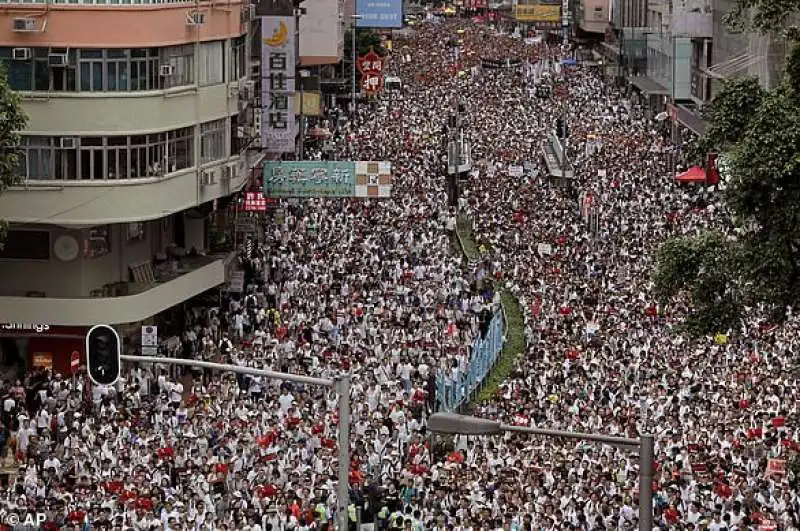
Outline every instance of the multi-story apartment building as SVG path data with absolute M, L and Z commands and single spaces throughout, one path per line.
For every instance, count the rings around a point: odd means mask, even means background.
M 255 10 L 240 0 L 73 0 L 1 0 L 0 5 L 0 60 L 5 66 L 11 86 L 20 93 L 30 122 L 23 134 L 24 156 L 19 171 L 20 183 L 0 195 L 0 217 L 11 223 L 8 238 L 0 255 L 0 324 L 0 335 L 26 341 L 50 337 L 54 342 L 16 349 L 50 353 L 60 367 L 71 350 L 82 351 L 82 329 L 100 322 L 115 325 L 140 322 L 224 282 L 230 255 L 216 253 L 212 240 L 213 212 L 245 185 L 257 154 L 246 150 L 254 133 L 247 103 L 253 96 L 248 29 Z
M 610 20 L 609 3 L 607 0 L 578 0 L 575 4 L 575 20 L 577 27 L 585 33 L 601 35 L 605 33 L 609 25 Z
M 649 30 L 648 26 L 647 13 L 648 0 L 612 0 L 609 4 L 608 25 L 605 31 L 605 40 L 598 49 L 600 58 L 603 62 L 606 77 L 610 80 L 615 80 L 621 84 L 629 76 L 640 77 L 646 68 L 646 41 Z

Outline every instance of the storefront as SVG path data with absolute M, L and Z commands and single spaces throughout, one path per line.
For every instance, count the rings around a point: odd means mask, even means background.
M 0 360 L 0 365 L 7 368 L 17 367 L 21 373 L 34 367 L 46 367 L 63 374 L 70 374 L 70 361 L 73 353 L 77 352 L 83 360 L 85 356 L 85 337 L 89 327 L 53 326 L 46 324 L 12 323 L 0 323 L 0 349 L 2 356 Z

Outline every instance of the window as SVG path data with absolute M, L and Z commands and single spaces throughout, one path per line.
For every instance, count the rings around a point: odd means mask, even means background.
M 194 140 L 195 136 L 193 127 L 187 127 L 168 133 L 168 158 L 169 172 L 173 172 L 194 166 Z
M 0 251 L 0 259 L 5 260 L 29 260 L 46 261 L 50 259 L 50 231 L 34 230 L 10 229 L 7 233 L 6 239 Z
M 152 178 L 193 166 L 194 127 L 189 127 L 178 130 L 147 135 L 100 137 L 51 137 L 23 136 L 23 153 L 18 170 L 20 178 L 31 180 L 90 180 Z
M 244 141 L 238 137 L 238 129 L 239 115 L 233 115 L 230 120 L 230 129 L 229 133 L 230 143 L 230 154 L 239 154 L 245 145 Z
M 56 148 L 55 151 L 54 178 L 57 180 L 76 180 L 78 177 L 78 151 L 76 147 L 62 148 L 57 146 L 64 145 L 60 143 L 61 138 L 57 137 L 54 139 Z
M 231 57 L 230 64 L 229 81 L 234 81 L 248 76 L 247 67 L 247 63 L 245 41 L 246 37 L 239 37 L 231 41 Z
M 201 124 L 201 163 L 204 163 L 226 158 L 225 140 L 226 134 L 226 119 L 221 119 Z
M 103 137 L 85 137 L 81 139 L 80 154 L 80 175 L 82 180 L 99 180 L 104 178 L 103 149 Z
M 131 136 L 130 161 L 130 178 L 138 178 L 155 177 L 163 175 L 164 161 L 165 137 L 164 133 L 158 134 Z
M 133 49 L 130 51 L 131 55 L 130 70 L 130 90 L 136 91 L 145 90 L 152 90 L 160 88 L 158 49 L 152 48 L 150 49 Z
M 106 77 L 106 91 L 126 91 L 129 89 L 128 82 L 128 50 L 123 49 L 121 50 L 107 50 Z
M 25 149 L 24 163 L 23 164 L 22 178 L 33 180 L 49 180 L 53 179 L 53 158 L 52 137 L 41 137 L 29 136 L 23 138 L 27 141 L 22 144 Z
M 41 91 L 47 91 L 51 90 L 51 71 L 48 61 L 49 49 L 45 48 L 35 48 L 33 61 L 34 67 L 34 90 Z
M 223 83 L 224 65 L 223 41 L 215 41 L 200 44 L 199 56 L 199 85 L 204 86 Z
M 79 62 L 80 82 L 80 91 L 103 91 L 103 50 L 81 50 Z
M 190 45 L 178 46 L 166 48 L 162 50 L 161 59 L 161 63 L 167 65 L 171 65 L 173 70 L 171 76 L 165 76 L 162 81 L 163 87 L 167 88 L 190 85 L 194 85 L 194 45 Z
M 130 175 L 128 163 L 128 143 L 129 137 L 125 136 L 119 136 L 117 137 L 106 137 L 107 146 L 106 157 L 107 179 L 128 179 Z

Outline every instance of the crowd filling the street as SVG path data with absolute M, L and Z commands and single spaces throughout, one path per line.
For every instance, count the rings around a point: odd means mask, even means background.
M 511 29 L 460 18 L 424 21 L 395 36 L 385 66 L 404 86 L 361 103 L 336 131 L 327 152 L 308 145 L 306 158 L 392 162 L 394 175 L 392 199 L 301 199 L 287 206 L 282 224 L 265 217 L 265 239 L 240 254 L 246 281 L 242 296 L 226 296 L 219 306 L 190 309 L 179 356 L 326 378 L 351 373 L 351 419 L 339 419 L 334 390 L 229 373 L 129 364 L 115 386 L 86 385 L 86 375 L 71 377 L 39 370 L 2 385 L 3 470 L 14 470 L 0 493 L 5 511 L 46 513 L 43 529 L 294 530 L 331 529 L 336 523 L 337 423 L 351 422 L 350 521 L 385 529 L 424 531 L 637 529 L 638 525 L 638 455 L 628 448 L 515 434 L 489 437 L 437 437 L 426 430 L 426 421 L 469 368 L 471 347 L 491 314 L 501 311 L 501 289 L 515 296 L 524 312 L 525 352 L 491 399 L 474 404 L 471 414 L 515 425 L 632 437 L 655 435 L 654 519 L 657 529 L 800 529 L 800 494 L 791 488 L 785 464 L 800 450 L 797 428 L 800 384 L 792 366 L 800 335 L 798 318 L 774 327 L 754 309 L 736 329 L 696 340 L 680 327 L 690 308 L 687 301 L 659 306 L 652 293 L 655 248 L 669 236 L 730 226 L 725 205 L 716 190 L 686 189 L 673 181 L 676 147 L 631 91 L 604 80 L 602 70 L 564 61 L 561 46 L 514 34 Z M 445 125 L 458 104 L 475 166 L 460 183 L 458 208 L 447 200 Z M 565 116 L 569 128 L 568 154 L 576 176 L 566 186 L 549 178 L 540 149 L 559 118 Z M 456 226 L 470 225 L 480 259 L 467 261 L 456 242 Z M 546 82 L 566 87 L 566 94 L 538 98 L 533 86 Z

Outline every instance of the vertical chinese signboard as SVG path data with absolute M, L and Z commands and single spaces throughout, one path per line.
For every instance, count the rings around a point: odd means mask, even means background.
M 262 16 L 262 104 L 261 113 L 262 145 L 267 152 L 284 153 L 294 152 L 295 148 L 296 125 L 294 97 L 295 84 L 294 77 L 296 62 L 296 37 L 295 18 L 291 16 Z
M 371 96 L 376 94 L 383 89 L 384 82 L 383 69 L 384 65 L 383 60 L 373 49 L 370 52 L 358 59 L 358 67 L 361 74 L 361 83 L 362 89 L 366 95 Z

